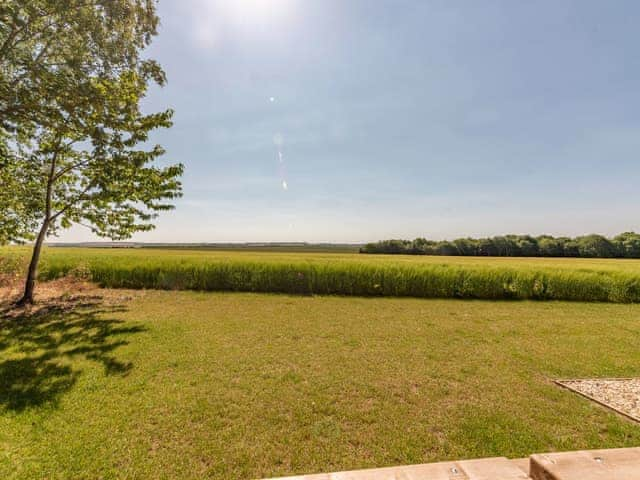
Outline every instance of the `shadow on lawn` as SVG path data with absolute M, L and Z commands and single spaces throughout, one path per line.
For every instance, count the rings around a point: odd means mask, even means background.
M 70 302 L 66 301 L 62 304 L 45 305 L 36 312 L 24 312 L 16 314 L 8 308 L 0 309 L 0 409 L 19 411 L 29 407 L 55 402 L 74 385 L 82 371 L 73 360 L 86 359 L 103 365 L 107 375 L 125 375 L 132 367 L 131 362 L 122 362 L 113 356 L 114 349 L 127 344 L 127 336 L 146 330 L 139 326 L 125 326 L 124 321 L 107 317 L 111 314 L 127 311 L 122 305 L 105 305 L 100 297 L 80 297 Z

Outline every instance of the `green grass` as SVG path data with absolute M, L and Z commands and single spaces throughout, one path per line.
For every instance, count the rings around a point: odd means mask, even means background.
M 248 478 L 501 455 L 519 457 L 543 451 L 633 446 L 640 444 L 640 427 L 552 384 L 554 377 L 639 376 L 640 368 L 640 310 L 634 305 L 552 302 L 509 302 L 327 297 L 215 293 L 147 291 L 117 308 L 91 305 L 63 311 L 52 310 L 34 317 L 0 322 L 0 478 L 167 478 Z
M 44 251 L 41 272 L 42 279 L 53 279 L 75 272 L 84 274 L 104 287 L 185 290 L 271 292 L 298 294 L 323 294 L 436 298 L 565 300 L 628 303 L 640 301 L 640 260 L 486 258 L 450 257 L 381 256 L 303 252 L 299 253 L 194 250 L 122 249 L 108 250 L 72 248 L 51 248 Z M 0 270 L 13 271 L 26 259 L 28 248 L 0 248 Z

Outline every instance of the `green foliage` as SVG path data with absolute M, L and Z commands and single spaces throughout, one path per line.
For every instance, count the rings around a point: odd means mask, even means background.
M 159 146 L 143 147 L 153 129 L 170 127 L 172 110 L 144 115 L 139 107 L 150 82 L 165 84 L 164 73 L 155 61 L 140 58 L 140 52 L 155 34 L 158 21 L 153 0 L 69 0 L 62 2 L 49 0 L 5 2 L 0 8 L 0 112 L 4 153 L 0 181 L 0 203 L 0 242 L 32 240 L 40 227 L 39 243 L 47 235 L 76 223 L 88 226 L 96 234 L 114 239 L 129 238 L 133 232 L 152 229 L 156 212 L 172 208 L 166 201 L 179 196 L 181 188 L 178 178 L 184 168 L 180 165 L 160 167 L 152 165 L 165 151 Z
M 361 248 L 361 253 L 382 254 L 407 254 L 430 255 L 465 256 L 541 257 L 572 257 L 595 258 L 640 258 L 640 235 L 633 232 L 627 232 L 610 239 L 603 236 L 594 234 L 575 238 L 560 237 L 556 238 L 546 235 L 537 237 L 516 235 L 498 236 L 490 238 L 473 239 L 469 238 L 436 242 L 419 238 L 413 241 L 401 240 L 385 240 L 374 243 L 370 243 Z
M 114 78 L 124 71 L 138 71 L 146 78 L 162 84 L 165 76 L 155 61 L 140 58 L 140 51 L 150 43 L 158 24 L 154 0 L 2 0 L 0 4 L 0 125 L 4 130 L 29 135 L 34 129 L 51 126 L 64 121 L 80 126 L 91 112 L 104 101 L 99 86 L 89 80 Z
M 34 238 L 33 233 L 37 228 L 39 219 L 33 205 L 34 199 L 31 195 L 31 183 L 27 181 L 28 174 L 25 170 L 26 163 L 17 161 L 9 156 L 13 155 L 7 147 L 3 149 L 0 142 L 0 159 L 1 163 L 0 168 L 0 245 L 12 242 L 19 242 L 23 240 L 30 240 Z
M 618 245 L 620 255 L 626 258 L 640 258 L 640 236 L 632 232 L 627 232 L 619 235 L 614 238 L 614 242 Z

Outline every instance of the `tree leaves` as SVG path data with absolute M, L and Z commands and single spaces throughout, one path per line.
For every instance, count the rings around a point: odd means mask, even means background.
M 146 146 L 151 130 L 171 127 L 172 110 L 146 114 L 141 113 L 139 104 L 146 94 L 149 83 L 165 84 L 165 75 L 156 61 L 140 59 L 140 53 L 156 33 L 158 21 L 153 0 L 20 0 L 9 2 L 0 0 L 0 191 L 0 242 L 34 239 L 38 225 L 45 225 L 50 234 L 77 223 L 90 227 L 94 233 L 114 239 L 128 238 L 136 231 L 150 230 L 158 212 L 172 208 L 168 201 L 182 195 L 179 178 L 183 171 L 182 164 L 160 167 L 153 164 L 164 152 L 161 146 Z
M 154 0 L 0 0 L 0 117 L 2 128 L 11 131 L 49 124 L 51 119 L 76 119 L 83 109 L 100 102 L 101 96 L 91 78 L 113 78 L 128 70 L 139 71 L 143 78 L 164 84 L 164 74 L 156 61 L 140 59 L 140 51 L 150 43 L 158 24 Z

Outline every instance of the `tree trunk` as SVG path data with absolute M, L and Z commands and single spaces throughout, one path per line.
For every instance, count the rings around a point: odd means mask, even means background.
M 46 219 L 43 224 L 35 242 L 25 284 L 23 296 L 21 298 L 16 304 L 18 306 L 30 305 L 34 303 L 34 296 L 33 298 L 38 265 L 42 246 L 46 237 L 46 234 L 49 227 L 49 219 Z
M 34 303 L 33 297 L 38 265 L 42 246 L 46 237 L 51 223 L 56 218 L 51 216 L 53 185 L 55 181 L 55 174 L 60 144 L 60 140 L 58 140 L 58 144 L 53 154 L 46 185 L 45 206 L 44 219 L 34 245 L 31 260 L 29 266 L 23 295 L 16 305 L 21 306 L 30 305 Z

